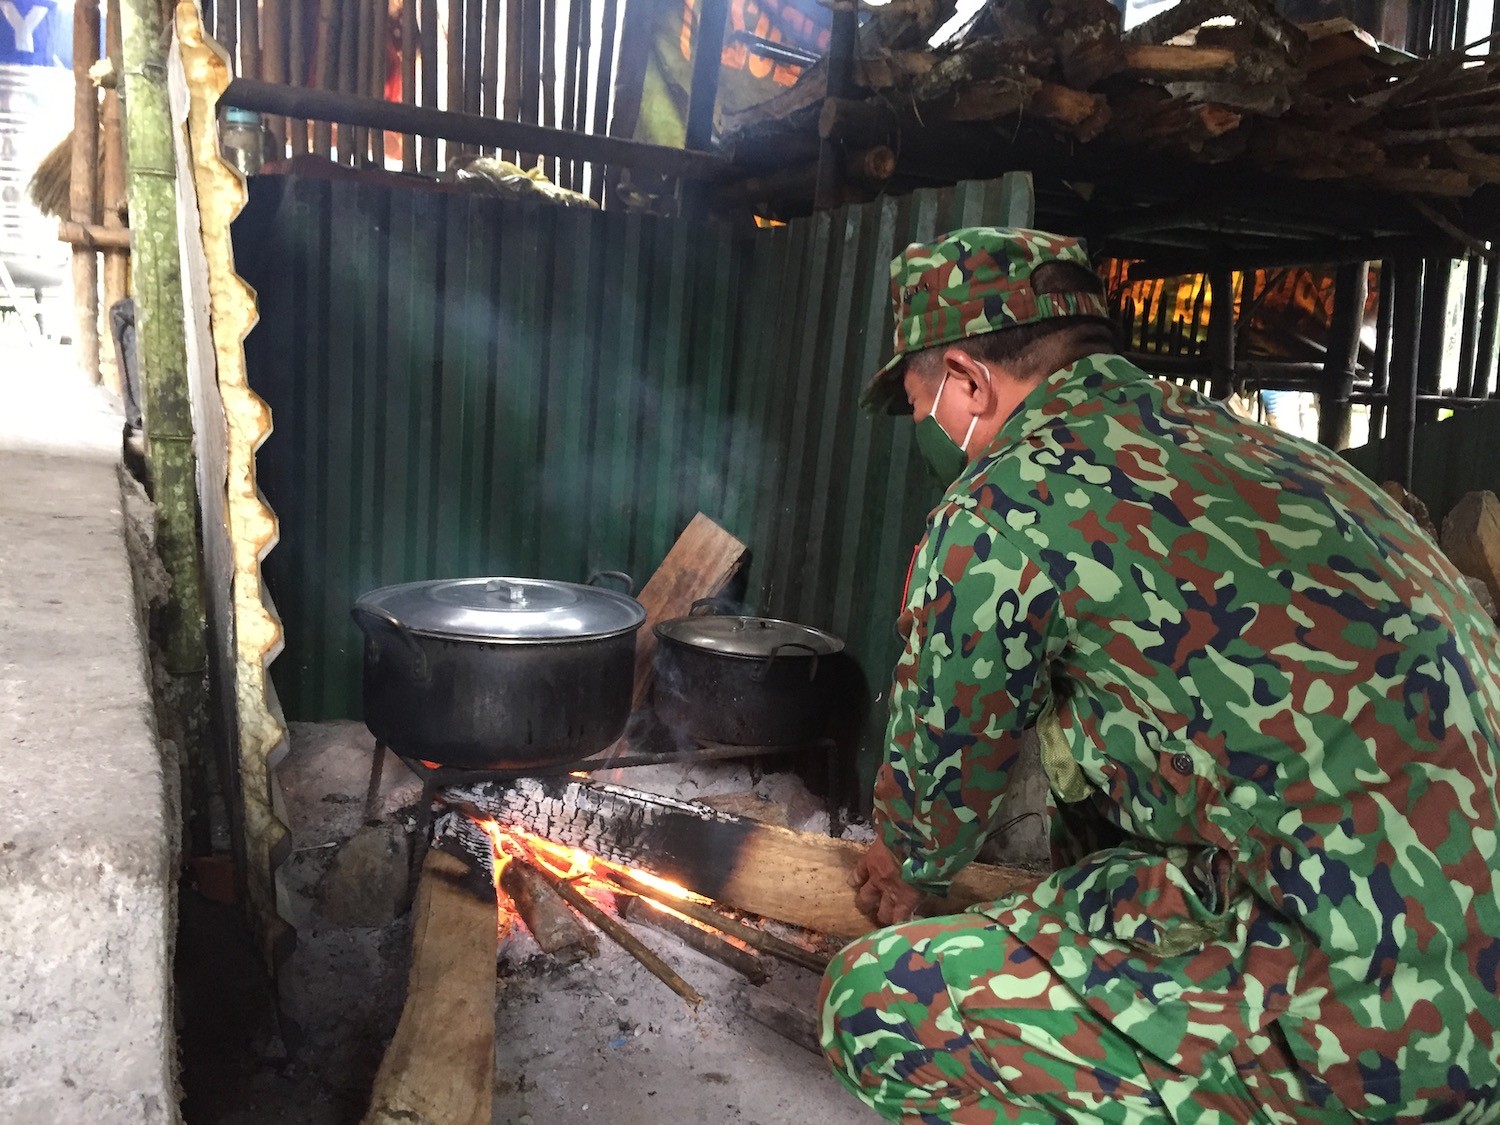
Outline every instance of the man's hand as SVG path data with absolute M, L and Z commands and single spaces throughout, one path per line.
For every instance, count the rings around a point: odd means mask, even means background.
M 909 921 L 918 916 L 919 910 L 927 896 L 904 881 L 901 876 L 900 865 L 881 840 L 876 838 L 848 876 L 849 885 L 855 889 L 858 906 L 863 913 L 875 918 L 884 926 Z

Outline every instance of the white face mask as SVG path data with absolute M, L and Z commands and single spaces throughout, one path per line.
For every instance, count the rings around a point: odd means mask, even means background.
M 978 422 L 978 415 L 973 416 L 962 442 L 956 443 L 960 451 L 967 453 L 967 448 Z M 941 428 L 941 423 L 936 418 L 936 412 L 949 377 L 945 375 L 942 380 L 930 414 L 934 422 Z M 984 372 L 987 384 L 992 383 L 992 377 L 987 365 L 979 364 L 980 369 Z M 952 440 L 944 427 L 943 433 Z

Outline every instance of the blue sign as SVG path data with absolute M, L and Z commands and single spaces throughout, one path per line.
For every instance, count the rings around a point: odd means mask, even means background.
M 60 4 L 55 0 L 0 0 L 0 64 L 72 68 L 72 3 Z

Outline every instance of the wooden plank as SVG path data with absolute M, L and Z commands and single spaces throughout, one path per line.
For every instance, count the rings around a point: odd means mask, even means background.
M 500 70 L 501 0 L 487 0 L 483 12 L 483 54 L 481 66 L 481 112 L 483 116 L 493 118 L 499 116 L 500 92 Z
M 646 621 L 637 638 L 633 704 L 639 708 L 649 695 L 654 680 L 653 661 L 656 641 L 653 628 L 662 621 L 687 615 L 694 601 L 716 595 L 723 591 L 744 562 L 748 551 L 747 546 L 701 512 L 695 515 L 638 596 L 647 614 Z
M 497 911 L 492 891 L 486 895 L 466 863 L 434 847 L 425 858 L 413 919 L 413 948 L 406 1002 L 395 1034 L 378 1070 L 366 1125 L 490 1125 L 493 1098 L 495 965 L 498 945 Z
M 847 878 L 866 848 L 864 844 L 804 833 L 719 814 L 708 808 L 608 784 L 566 777 L 521 779 L 449 789 L 449 799 L 476 807 L 501 822 L 563 844 L 581 848 L 612 863 L 643 868 L 708 897 L 722 905 L 840 937 L 858 937 L 877 927 L 859 911 Z M 950 913 L 1033 886 L 1041 876 L 1018 869 L 971 864 L 960 872 L 949 897 L 933 905 L 936 913 Z

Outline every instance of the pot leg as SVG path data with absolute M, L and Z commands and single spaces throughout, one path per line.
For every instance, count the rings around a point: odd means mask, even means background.
M 377 740 L 375 746 L 365 805 L 365 823 L 372 824 L 378 820 L 378 808 L 379 792 L 382 781 L 384 762 L 387 750 L 384 744 Z

